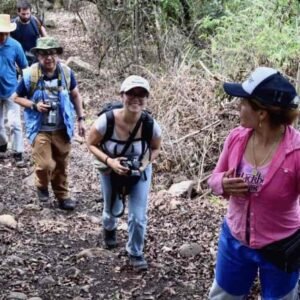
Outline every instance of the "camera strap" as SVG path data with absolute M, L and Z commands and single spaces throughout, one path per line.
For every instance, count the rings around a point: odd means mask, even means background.
M 141 115 L 141 116 L 137 122 L 132 132 L 131 132 L 129 137 L 124 146 L 124 147 L 119 155 L 119 156 L 123 157 L 130 146 L 136 135 L 142 122 L 142 116 L 144 115 Z
M 139 181 L 140 177 L 129 177 L 121 176 L 117 174 L 114 172 L 110 173 L 111 179 L 112 190 L 111 197 L 111 210 L 110 208 L 111 214 L 115 217 L 119 217 L 123 215 L 125 210 L 126 202 L 126 195 L 130 192 L 130 188 Z M 119 155 L 120 157 L 124 156 L 126 152 L 129 148 L 136 135 L 143 120 L 143 113 L 136 124 L 124 146 L 124 147 Z M 121 212 L 118 214 L 114 214 L 113 210 L 116 200 L 117 196 L 119 196 L 123 206 Z
M 126 206 L 126 197 L 130 192 L 131 188 L 140 180 L 140 177 L 134 176 L 127 176 L 129 177 L 118 175 L 117 173 L 113 172 L 110 174 L 111 178 L 111 182 L 112 190 L 111 195 L 110 212 L 112 216 L 117 217 L 121 217 L 124 213 Z M 114 210 L 115 204 L 116 202 L 118 196 L 119 201 L 121 201 L 121 206 L 122 206 L 119 212 L 117 214 Z

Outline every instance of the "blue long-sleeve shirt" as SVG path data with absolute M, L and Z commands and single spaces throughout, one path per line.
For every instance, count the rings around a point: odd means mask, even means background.
M 10 37 L 8 37 L 4 43 L 0 45 L 0 99 L 5 99 L 11 96 L 15 92 L 18 82 L 17 80 L 16 65 L 21 69 L 27 68 L 28 63 L 22 47 L 19 42 Z

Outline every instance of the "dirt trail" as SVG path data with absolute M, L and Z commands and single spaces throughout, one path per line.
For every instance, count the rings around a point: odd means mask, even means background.
M 75 212 L 67 213 L 58 209 L 52 197 L 50 204 L 40 206 L 35 195 L 32 179 L 32 164 L 30 160 L 30 147 L 26 143 L 26 155 L 27 167 L 19 170 L 13 166 L 10 157 L 0 160 L 0 214 L 10 214 L 19 222 L 16 230 L 0 226 L 0 300 L 8 299 L 9 294 L 18 292 L 25 294 L 12 299 L 26 299 L 24 295 L 28 297 L 39 297 L 44 300 L 51 299 L 150 299 L 205 299 L 213 277 L 213 268 L 218 230 L 225 209 L 218 203 L 212 203 L 204 199 L 174 199 L 162 192 L 152 193 L 150 197 L 149 220 L 145 253 L 150 265 L 149 272 L 137 275 L 128 267 L 126 254 L 124 248 L 127 238 L 126 214 L 120 221 L 118 232 L 119 247 L 113 251 L 104 250 L 101 245 L 101 216 L 102 204 L 98 186 L 98 180 L 92 166 L 91 157 L 84 143 L 74 140 L 70 165 L 70 187 L 72 196 L 80 202 Z M 82 31 L 77 23 L 73 22 L 74 17 L 71 13 L 61 12 L 49 15 L 59 27 L 48 33 L 59 38 L 65 47 L 65 58 L 70 55 L 79 55 L 83 60 L 93 64 L 95 60 L 85 37 L 81 35 Z M 97 107 L 91 104 L 101 100 L 99 96 L 97 78 L 86 78 L 80 72 L 77 76 L 83 98 L 91 100 L 87 105 L 88 127 L 95 118 Z M 197 242 L 200 246 L 200 254 L 187 258 L 179 254 L 180 246 Z M 111 91 L 100 91 L 103 95 Z

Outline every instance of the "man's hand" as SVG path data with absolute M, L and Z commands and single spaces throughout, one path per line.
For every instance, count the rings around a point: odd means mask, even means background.
M 224 192 L 226 194 L 234 196 L 245 196 L 248 191 L 248 187 L 247 183 L 244 182 L 243 178 L 239 177 L 232 177 L 236 175 L 234 175 L 235 170 L 233 169 L 228 170 L 230 171 L 225 172 L 222 183 Z
M 48 104 L 46 104 L 40 101 L 40 103 L 39 101 L 36 105 L 37 110 L 42 113 L 48 112 L 51 106 Z
M 85 137 L 85 133 L 86 131 L 84 123 L 84 120 L 80 120 L 79 122 L 78 120 L 78 132 L 79 136 L 84 137 Z

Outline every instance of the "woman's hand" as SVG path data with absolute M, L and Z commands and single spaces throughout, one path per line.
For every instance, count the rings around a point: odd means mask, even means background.
M 244 182 L 243 178 L 239 177 L 233 177 L 234 175 L 234 169 L 228 170 L 230 171 L 225 172 L 222 183 L 224 193 L 231 196 L 245 196 L 245 195 L 248 191 L 248 187 L 247 183 Z
M 126 167 L 121 164 L 121 161 L 124 160 L 126 161 L 127 159 L 124 157 L 120 157 L 114 158 L 108 157 L 107 161 L 107 165 L 116 173 L 120 175 L 125 176 L 128 174 L 129 170 L 130 169 Z

